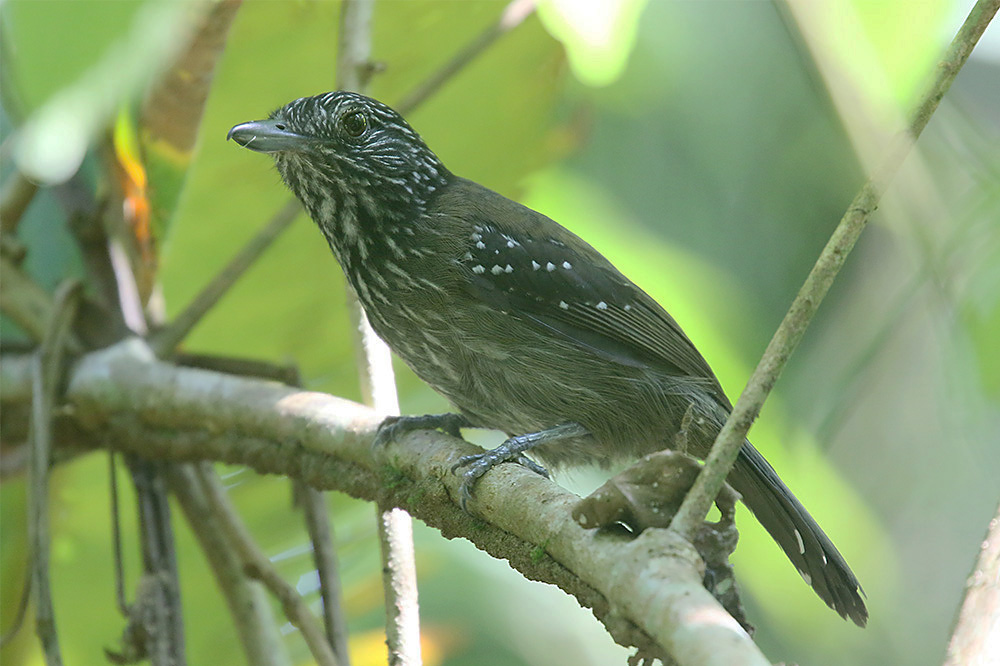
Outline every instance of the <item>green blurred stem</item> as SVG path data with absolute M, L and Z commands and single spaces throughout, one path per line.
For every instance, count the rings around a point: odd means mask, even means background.
M 166 328 L 162 329 L 153 335 L 151 345 L 157 354 L 162 357 L 172 354 L 178 345 L 253 264 L 271 244 L 291 223 L 301 211 L 301 207 L 297 200 L 291 198 L 272 217 L 269 223 L 259 231 Z
M 12 234 L 16 232 L 18 224 L 24 212 L 33 199 L 38 189 L 37 185 L 28 179 L 19 170 L 9 176 L 0 191 L 0 229 L 5 234 Z
M 929 90 L 921 99 L 906 128 L 893 139 L 882 162 L 852 201 L 774 335 L 718 437 L 702 471 L 671 524 L 672 529 L 690 538 L 703 521 L 744 443 L 747 433 L 792 353 L 796 347 L 890 182 L 931 117 L 959 71 L 1000 6 L 1000 0 L 978 0 L 937 67 L 937 74 Z
M 30 474 L 28 509 L 28 527 L 30 534 L 32 588 L 34 592 L 36 628 L 48 666 L 59 666 L 62 662 L 52 602 L 49 574 L 49 510 L 48 499 L 50 462 L 52 439 L 52 411 L 60 381 L 69 332 L 75 318 L 82 288 L 78 281 L 72 280 L 62 284 L 57 291 L 54 304 L 41 345 L 32 365 L 32 407 L 30 433 L 31 449 L 29 466 Z
M 108 451 L 111 522 L 112 532 L 113 562 L 115 581 L 116 602 L 120 613 L 124 616 L 128 616 L 131 612 L 126 597 L 123 550 L 122 545 L 120 511 L 117 470 L 115 462 L 116 453 Z
M 406 115 L 435 93 L 447 82 L 478 56 L 489 48 L 496 40 L 522 23 L 535 9 L 535 0 L 512 0 L 506 7 L 497 21 L 488 27 L 420 85 L 394 106 L 401 115 Z
M 29 277 L 6 256 L 2 255 L 0 259 L 0 309 L 19 325 L 36 341 L 43 340 L 49 323 L 54 315 L 55 305 L 50 295 Z M 67 331 L 65 344 L 70 351 L 76 353 L 82 351 L 82 345 L 71 331 Z

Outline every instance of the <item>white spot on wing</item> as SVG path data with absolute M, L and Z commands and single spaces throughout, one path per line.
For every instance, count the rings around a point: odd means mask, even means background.
M 608 306 L 607 306 L 606 302 L 602 301 L 598 303 L 597 302 L 596 308 L 599 310 L 606 310 Z
M 794 532 L 797 542 L 799 550 L 799 553 L 804 555 L 805 549 L 803 540 L 799 531 L 794 529 Z
M 500 273 L 504 272 L 504 268 L 498 265 L 494 265 L 491 269 L 491 273 L 495 275 L 499 275 Z
M 562 262 L 562 267 L 567 270 L 572 269 L 572 266 L 570 262 L 566 261 Z
M 552 262 L 548 262 L 546 265 L 546 271 L 551 272 L 555 270 L 555 266 Z
M 541 267 L 540 264 L 533 260 L 531 262 L 533 270 L 537 270 Z
M 561 308 L 565 310 L 568 310 L 569 306 L 565 301 L 560 301 L 559 306 Z
M 477 265 L 473 266 L 472 271 L 477 274 L 482 274 L 485 272 L 485 268 L 481 265 Z

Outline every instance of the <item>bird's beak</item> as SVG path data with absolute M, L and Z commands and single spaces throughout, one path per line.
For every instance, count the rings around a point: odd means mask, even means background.
M 226 139 L 232 139 L 241 146 L 259 152 L 268 153 L 300 150 L 311 141 L 309 137 L 289 131 L 283 122 L 275 120 L 260 120 L 239 124 L 231 128 Z

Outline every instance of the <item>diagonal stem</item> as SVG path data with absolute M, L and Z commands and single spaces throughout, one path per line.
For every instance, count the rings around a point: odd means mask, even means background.
M 296 490 L 302 506 L 309 535 L 313 545 L 313 558 L 317 570 L 322 598 L 323 623 L 327 638 L 339 663 L 343 666 L 350 666 L 350 659 L 348 649 L 348 630 L 346 616 L 343 606 L 339 566 L 333 529 L 327 509 L 324 493 L 300 481 L 296 481 Z
M 169 325 L 154 335 L 151 344 L 157 354 L 161 357 L 172 354 L 180 343 L 243 274 L 247 271 L 271 244 L 291 223 L 301 211 L 301 206 L 296 200 L 291 199 L 275 213 L 267 225 L 258 232 L 187 306 Z
M 497 21 L 488 27 L 457 53 L 439 69 L 398 103 L 394 107 L 400 114 L 405 116 L 439 90 L 443 85 L 488 48 L 499 38 L 522 23 L 535 10 L 535 0 L 512 0 L 506 7 Z
M 928 122 L 959 71 L 1000 6 L 1000 0 L 978 0 L 937 67 L 937 74 L 930 88 L 921 99 L 906 128 L 893 139 L 882 162 L 857 194 L 839 223 L 773 337 L 714 444 L 703 469 L 671 524 L 671 528 L 686 536 L 692 536 L 707 514 L 745 440 L 747 433 L 792 353 L 798 344 L 891 180 Z
M 232 503 L 210 462 L 170 466 L 166 473 L 171 489 L 175 494 L 218 579 L 231 610 L 249 665 L 279 666 L 290 661 L 271 609 L 261 592 L 264 588 L 278 600 L 287 619 L 302 635 L 316 664 L 320 666 L 340 666 L 324 637 L 321 627 L 303 599 L 291 584 L 285 581 L 256 543 Z
M 28 503 L 31 561 L 31 587 L 34 592 L 36 624 L 36 631 L 42 644 L 46 662 L 50 666 L 59 666 L 62 662 L 51 595 L 49 572 L 49 511 L 48 498 L 50 462 L 52 438 L 52 413 L 60 380 L 67 340 L 74 321 L 82 290 L 79 281 L 68 281 L 59 288 L 40 348 L 32 365 L 32 407 L 30 433 L 31 447 L 29 495 Z

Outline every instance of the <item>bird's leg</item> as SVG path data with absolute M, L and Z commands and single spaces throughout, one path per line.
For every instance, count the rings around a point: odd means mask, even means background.
M 460 428 L 474 426 L 463 415 L 451 413 L 416 416 L 387 416 L 380 425 L 372 446 L 376 448 L 386 444 L 413 430 L 439 430 L 458 438 L 462 438 Z
M 547 478 L 549 473 L 541 466 L 527 458 L 523 453 L 541 444 L 590 435 L 588 431 L 582 426 L 576 423 L 567 423 L 540 431 L 511 437 L 494 449 L 479 454 L 464 456 L 451 468 L 454 474 L 459 467 L 469 467 L 464 473 L 460 492 L 463 509 L 471 496 L 473 487 L 478 479 L 495 466 L 503 462 L 514 461 Z

